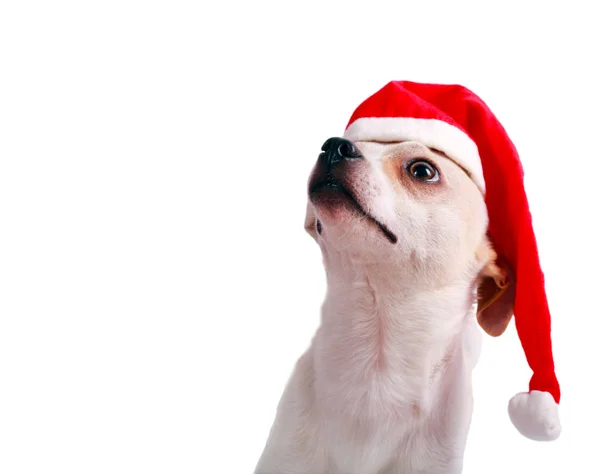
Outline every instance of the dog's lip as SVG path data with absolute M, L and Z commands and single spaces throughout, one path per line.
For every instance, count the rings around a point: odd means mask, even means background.
M 317 192 L 322 189 L 328 188 L 336 190 L 343 194 L 348 200 L 358 211 L 362 216 L 367 218 L 376 224 L 385 236 L 392 244 L 396 244 L 398 240 L 397 236 L 384 224 L 373 216 L 366 212 L 350 190 L 339 181 L 329 176 L 327 179 L 315 182 L 311 187 L 309 192 L 311 197 Z

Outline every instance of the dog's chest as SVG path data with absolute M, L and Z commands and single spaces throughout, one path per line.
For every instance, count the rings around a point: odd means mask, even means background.
M 356 371 L 346 374 L 347 385 L 342 386 L 333 382 L 329 388 L 329 407 L 321 406 L 322 410 L 325 441 L 332 474 L 406 474 L 416 472 L 410 467 L 419 463 L 417 450 L 424 444 L 414 441 L 422 437 L 422 422 L 420 417 L 427 394 L 421 392 L 422 400 L 417 396 L 418 390 L 408 389 L 416 386 L 396 376 L 396 373 L 380 369 L 365 373 Z
M 397 469 L 397 461 L 403 438 L 407 437 L 402 433 L 403 429 L 401 426 L 391 426 L 391 424 L 375 426 L 360 425 L 346 421 L 338 422 L 333 421 L 326 427 L 327 444 L 329 448 L 329 462 L 333 473 L 345 474 L 396 473 L 396 470 L 389 470 L 393 467 Z
M 381 423 L 391 421 L 402 424 L 410 420 L 421 411 L 428 408 L 430 387 L 427 373 L 428 357 L 422 346 L 407 339 L 400 341 L 388 341 L 385 336 L 367 335 L 342 338 L 330 337 L 317 339 L 315 351 L 315 386 L 318 403 L 324 411 L 336 414 L 341 418 L 368 419 L 376 423 Z
M 452 438 L 461 438 L 468 419 L 468 407 L 462 405 L 467 397 L 468 380 L 458 346 L 447 354 L 451 360 L 442 364 L 432 381 L 431 374 L 421 368 L 425 357 L 407 358 L 403 354 L 387 353 L 384 359 L 377 361 L 375 352 L 364 352 L 339 359 L 328 358 L 328 363 L 318 369 L 319 374 L 315 385 L 319 408 L 325 428 L 325 440 L 332 474 L 401 474 L 451 472 L 442 470 L 450 459 L 454 459 Z M 419 354 L 417 346 L 410 354 Z
M 448 472 L 444 470 L 448 467 L 449 453 L 447 445 L 449 440 L 442 437 L 431 436 L 427 427 L 415 422 L 398 425 L 391 423 L 380 422 L 378 425 L 369 427 L 354 425 L 350 423 L 331 424 L 328 430 L 329 464 L 331 474 L 406 474 Z

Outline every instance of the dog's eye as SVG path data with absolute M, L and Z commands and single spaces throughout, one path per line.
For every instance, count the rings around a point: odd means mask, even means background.
M 426 161 L 414 161 L 409 164 L 408 169 L 409 173 L 415 178 L 421 181 L 428 182 L 435 182 L 439 181 L 439 172 L 433 165 Z

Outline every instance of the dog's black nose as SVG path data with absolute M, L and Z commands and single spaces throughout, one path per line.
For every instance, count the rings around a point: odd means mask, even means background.
M 322 146 L 322 151 L 324 155 L 327 166 L 329 167 L 341 161 L 345 160 L 358 159 L 363 158 L 359 151 L 352 142 L 343 138 L 333 137 L 325 141 L 325 142 Z

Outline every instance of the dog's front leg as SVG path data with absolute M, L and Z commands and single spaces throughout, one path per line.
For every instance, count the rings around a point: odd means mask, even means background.
M 279 403 L 277 413 L 263 452 L 253 474 L 325 474 L 327 470 L 323 451 L 319 447 L 319 428 L 314 407 L 314 372 L 312 364 L 312 354 L 309 350 L 298 362 Z

